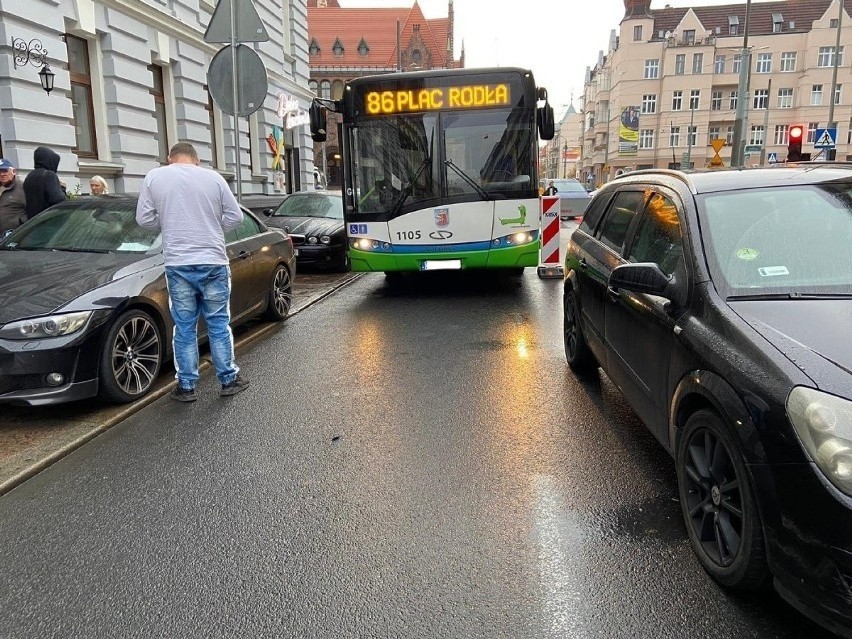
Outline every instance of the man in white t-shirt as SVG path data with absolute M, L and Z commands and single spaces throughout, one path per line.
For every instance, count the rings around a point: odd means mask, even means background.
M 199 376 L 197 326 L 199 316 L 203 314 L 207 328 L 210 350 L 217 376 L 221 384 L 220 396 L 236 395 L 250 384 L 240 374 L 234 358 L 233 336 L 229 325 L 231 281 L 224 232 L 241 225 L 244 214 L 224 179 L 217 172 L 200 167 L 197 152 L 191 144 L 183 142 L 174 145 L 170 151 L 167 166 L 155 168 L 147 173 L 140 192 L 136 213 L 137 223 L 142 227 L 161 231 L 171 313 L 174 321 L 173 347 L 178 387 L 172 391 L 171 398 L 183 402 L 191 402 L 197 399 L 195 386 Z

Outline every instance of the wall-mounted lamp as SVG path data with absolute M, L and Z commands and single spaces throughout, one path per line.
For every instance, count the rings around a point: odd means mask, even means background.
M 28 41 L 21 38 L 12 38 L 13 60 L 14 68 L 24 67 L 28 64 L 38 67 L 42 67 L 38 74 L 41 82 L 42 88 L 49 94 L 54 87 L 54 79 L 55 75 L 47 62 L 47 51 L 40 40 L 34 38 Z

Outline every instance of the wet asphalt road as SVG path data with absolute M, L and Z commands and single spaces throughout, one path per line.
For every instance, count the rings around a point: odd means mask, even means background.
M 691 553 L 677 505 L 674 465 L 602 373 L 599 381 L 580 383 L 568 373 L 562 353 L 559 280 L 538 280 L 530 268 L 522 280 L 478 277 L 420 279 L 392 289 L 380 274 L 367 275 L 285 322 L 279 330 L 241 350 L 238 360 L 253 384 L 242 396 L 220 400 L 210 374 L 203 377 L 198 403 L 156 402 L 0 498 L 0 634 L 4 637 L 696 637 L 824 637 L 822 632 L 772 594 L 743 597 L 724 592 L 705 575 Z

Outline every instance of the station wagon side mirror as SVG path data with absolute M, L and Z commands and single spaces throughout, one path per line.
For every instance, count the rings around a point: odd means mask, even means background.
M 674 276 L 667 275 L 654 263 L 636 263 L 634 264 L 624 264 L 614 268 L 609 278 L 608 286 L 613 289 L 623 289 L 635 292 L 660 296 L 673 301 L 673 293 L 672 288 L 675 282 Z

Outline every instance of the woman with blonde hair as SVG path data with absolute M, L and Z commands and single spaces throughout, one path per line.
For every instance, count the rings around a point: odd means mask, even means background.
M 109 193 L 107 184 L 104 178 L 100 176 L 96 175 L 91 178 L 90 183 L 90 189 L 92 195 L 100 195 Z

